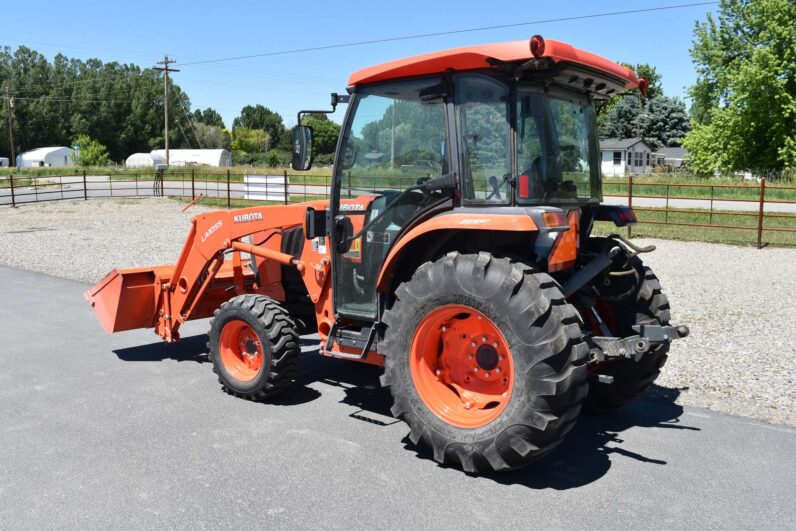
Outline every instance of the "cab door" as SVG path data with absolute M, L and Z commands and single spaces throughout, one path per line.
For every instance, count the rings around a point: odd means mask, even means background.
M 377 316 L 376 284 L 383 262 L 399 231 L 422 210 L 440 199 L 440 192 L 424 192 L 419 186 L 425 181 L 449 172 L 448 141 L 445 97 L 433 95 L 441 84 L 441 77 L 430 77 L 415 80 L 381 84 L 360 89 L 354 97 L 345 125 L 336 162 L 332 204 L 333 222 L 333 274 L 335 307 L 337 315 L 364 320 L 375 320 Z

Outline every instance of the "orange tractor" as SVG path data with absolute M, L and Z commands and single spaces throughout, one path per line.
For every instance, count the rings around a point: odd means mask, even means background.
M 166 342 L 178 341 L 183 322 L 210 317 L 209 355 L 223 389 L 242 398 L 266 400 L 287 389 L 299 372 L 299 334 L 318 332 L 321 355 L 383 366 L 382 384 L 391 388 L 394 415 L 409 424 L 411 441 L 431 447 L 435 460 L 478 473 L 511 469 L 530 463 L 555 447 L 573 426 L 583 408 L 615 408 L 636 396 L 656 379 L 673 339 L 687 335 L 689 329 L 671 325 L 668 302 L 654 273 L 637 256 L 652 249 L 638 247 L 618 236 L 592 237 L 594 221 L 612 221 L 619 227 L 636 221 L 629 207 L 603 205 L 594 102 L 646 87 L 631 70 L 567 44 L 535 37 L 525 41 L 460 48 L 387 63 L 353 73 L 346 96 L 332 95 L 332 107 L 348 103 L 334 163 L 331 200 L 200 213 L 194 217 L 186 242 L 175 265 L 113 271 L 85 294 L 107 332 L 151 327 Z M 294 129 L 293 169 L 308 170 L 312 162 L 312 129 L 299 125 Z

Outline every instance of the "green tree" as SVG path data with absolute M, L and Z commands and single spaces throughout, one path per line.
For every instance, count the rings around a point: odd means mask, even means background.
M 132 65 L 113 62 L 104 63 L 96 59 L 83 60 L 71 59 L 59 54 L 49 61 L 42 54 L 23 46 L 13 51 L 8 47 L 0 48 L 0 94 L 7 90 L 14 95 L 14 129 L 17 152 L 44 146 L 69 145 L 72 139 L 80 135 L 87 135 L 106 147 L 111 159 L 120 160 L 135 152 L 146 151 L 163 146 L 163 83 L 160 72 Z M 170 103 L 173 124 L 181 112 L 181 104 L 190 109 L 188 98 L 176 84 L 171 84 Z M 0 129 L 0 156 L 8 156 L 9 147 L 6 128 Z M 172 145 L 179 145 L 181 133 L 176 126 L 170 132 Z M 7 123 L 6 104 L 0 107 L 0 121 Z
M 194 123 L 199 123 L 224 129 L 225 127 L 223 119 L 219 113 L 212 108 L 209 107 L 203 110 L 195 109 L 192 115 Z
M 320 115 L 324 118 L 310 117 L 303 118 L 303 125 L 310 126 L 313 130 L 313 150 L 316 155 L 324 155 L 333 154 L 336 148 L 337 142 L 341 127 L 334 122 L 328 119 L 325 115 Z
M 663 95 L 662 82 L 662 78 L 654 66 L 644 63 L 635 64 L 620 62 L 620 64 L 633 70 L 640 79 L 642 77 L 648 80 L 649 85 L 645 98 L 652 99 Z M 598 124 L 601 128 L 607 120 L 607 117 L 621 101 L 628 100 L 629 96 L 623 97 L 614 97 L 608 100 L 600 102 L 596 105 Z
M 282 117 L 277 113 L 260 104 L 254 106 L 248 105 L 242 108 L 240 115 L 233 120 L 233 132 L 240 127 L 251 129 L 259 129 L 268 133 L 269 137 L 275 139 L 280 137 L 285 129 Z
M 231 146 L 234 151 L 249 153 L 259 153 L 264 152 L 268 149 L 269 137 L 267 133 L 260 129 L 253 129 L 240 126 L 233 129 Z
M 231 149 L 232 140 L 230 132 L 221 127 L 209 125 L 201 122 L 198 122 L 192 125 L 199 145 L 206 149 Z
M 698 76 L 696 84 L 691 88 L 693 128 L 683 142 L 689 153 L 689 165 L 698 172 L 711 173 L 715 171 L 751 171 L 775 175 L 787 168 L 796 168 L 796 4 L 791 0 L 722 0 L 716 18 L 709 14 L 706 21 L 696 23 L 691 53 Z
M 107 148 L 99 142 L 86 135 L 80 135 L 73 140 L 73 145 L 78 147 L 75 152 L 74 163 L 80 166 L 102 166 L 107 164 L 109 160 Z
M 652 99 L 663 95 L 662 83 L 662 78 L 655 67 L 646 63 L 633 64 L 627 63 L 620 63 L 622 65 L 632 69 L 639 78 L 646 78 L 649 84 L 646 97 Z
M 603 119 L 599 130 L 601 138 L 616 138 L 620 139 L 640 137 L 646 141 L 655 149 L 666 146 L 679 146 L 683 138 L 690 129 L 688 114 L 685 104 L 680 100 L 663 96 L 659 96 L 642 102 L 638 97 L 625 97 L 620 100 Z

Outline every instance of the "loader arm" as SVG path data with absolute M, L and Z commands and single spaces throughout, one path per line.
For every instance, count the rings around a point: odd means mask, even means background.
M 235 295 L 246 293 L 262 293 L 281 301 L 285 296 L 281 283 L 281 266 L 296 267 L 304 281 L 311 299 L 317 302 L 328 275 L 329 261 L 327 257 L 306 246 L 302 256 L 294 256 L 280 251 L 282 232 L 302 224 L 307 207 L 322 209 L 328 205 L 324 200 L 293 205 L 257 207 L 227 211 L 213 211 L 200 214 L 192 218 L 191 228 L 175 265 L 138 269 L 115 270 L 84 294 L 92 305 L 106 331 L 113 332 L 138 328 L 154 328 L 156 333 L 167 342 L 178 341 L 180 327 L 185 321 L 209 316 L 221 303 Z M 257 276 L 249 266 L 250 260 L 242 255 L 257 257 Z M 251 235 L 253 242 L 242 241 Z

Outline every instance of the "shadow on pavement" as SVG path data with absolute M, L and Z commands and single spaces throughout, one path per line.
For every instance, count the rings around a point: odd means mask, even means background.
M 175 343 L 168 343 L 161 341 L 144 345 L 118 349 L 113 351 L 120 360 L 131 362 L 148 362 L 163 361 L 168 359 L 178 361 L 190 361 L 200 363 L 210 362 L 207 355 L 207 335 L 202 334 L 183 338 Z
M 651 455 L 644 455 L 625 445 L 620 433 L 631 428 L 657 428 L 699 431 L 698 427 L 686 426 L 679 422 L 684 408 L 674 402 L 682 390 L 652 385 L 643 396 L 622 408 L 599 414 L 584 413 L 573 429 L 559 446 L 540 461 L 522 469 L 482 477 L 503 484 L 520 484 L 535 489 L 567 490 L 589 484 L 604 476 L 610 468 L 612 455 L 634 459 L 652 466 L 664 466 L 667 462 Z M 300 374 L 295 384 L 283 395 L 269 401 L 271 405 L 286 406 L 307 403 L 321 396 L 321 392 L 309 386 L 315 383 L 342 388 L 345 396 L 341 402 L 358 409 L 348 416 L 370 423 L 387 426 L 401 422 L 392 417 L 390 410 L 392 399 L 388 390 L 380 386 L 379 377 L 382 371 L 379 367 L 321 357 L 315 349 L 302 352 L 300 363 Z M 207 335 L 199 335 L 186 338 L 175 344 L 156 343 L 114 351 L 122 361 L 162 361 L 168 359 L 203 363 L 208 361 L 206 350 Z M 418 458 L 433 462 L 431 453 L 426 447 L 415 447 L 406 436 L 402 441 L 407 449 L 417 453 Z M 303 338 L 299 341 L 302 346 L 314 346 L 318 341 Z
M 559 446 L 539 461 L 524 468 L 509 472 L 481 476 L 485 479 L 508 485 L 519 484 L 534 489 L 547 489 L 564 490 L 580 487 L 596 481 L 607 473 L 611 466 L 611 455 L 617 455 L 634 459 L 640 462 L 655 466 L 667 465 L 666 461 L 636 452 L 631 448 L 621 446 L 626 442 L 620 437 L 620 433 L 631 428 L 664 428 L 700 431 L 699 428 L 680 424 L 683 407 L 673 402 L 680 393 L 679 389 L 668 389 L 653 385 L 654 400 L 640 398 L 619 409 L 604 413 L 583 413 L 573 429 Z M 418 448 L 406 437 L 403 441 L 407 449 L 416 451 L 420 459 L 433 460 L 430 450 L 424 447 Z

